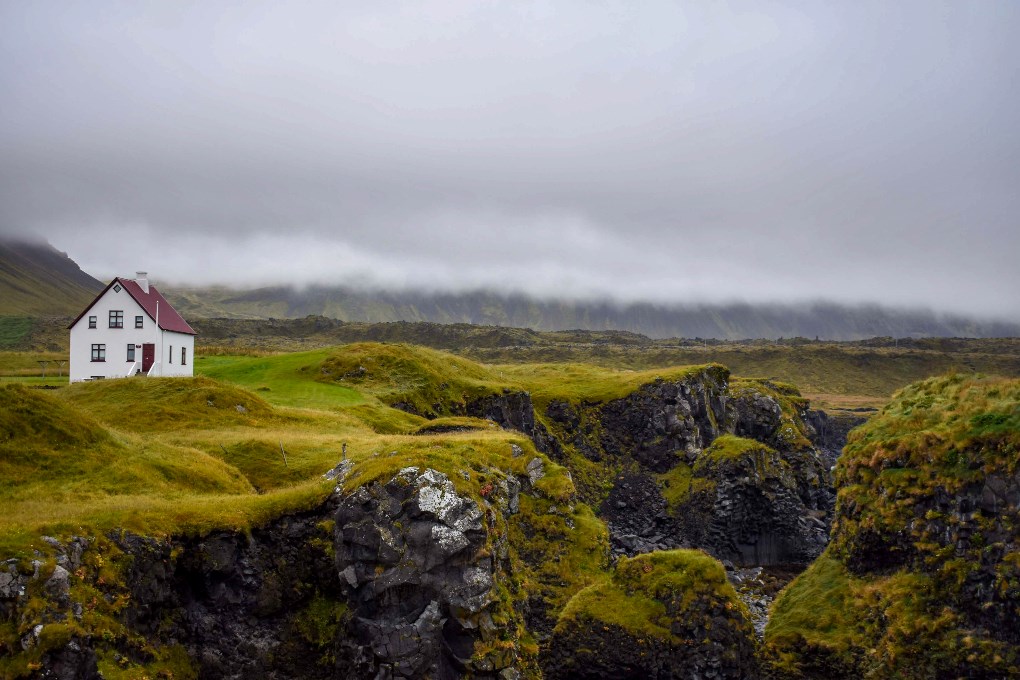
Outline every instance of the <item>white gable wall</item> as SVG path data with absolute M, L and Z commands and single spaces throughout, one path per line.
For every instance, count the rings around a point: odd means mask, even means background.
M 158 330 L 154 321 L 125 289 L 116 292 L 112 286 L 70 330 L 69 378 L 72 383 L 96 377 L 111 378 L 127 376 L 130 372 L 141 368 L 143 343 L 155 344 L 155 368 L 151 375 L 193 376 L 194 346 L 194 335 Z M 123 328 L 110 328 L 109 313 L 114 310 L 124 311 Z M 105 361 L 92 361 L 92 344 L 105 345 Z M 135 344 L 135 361 L 128 361 L 128 344 Z M 135 328 L 135 316 L 142 316 L 142 328 Z M 186 350 L 186 364 L 181 364 L 181 347 Z M 93 315 L 96 319 L 96 328 L 89 328 L 89 319 Z

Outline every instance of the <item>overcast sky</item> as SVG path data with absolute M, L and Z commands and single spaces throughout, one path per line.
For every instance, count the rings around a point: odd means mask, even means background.
M 0 0 L 0 233 L 43 236 L 99 278 L 147 269 L 153 281 L 168 283 L 341 283 L 443 290 L 484 287 L 547 296 L 609 296 L 624 301 L 863 301 L 1020 317 L 1020 1 L 892 2 L 429 2 L 63 2 Z

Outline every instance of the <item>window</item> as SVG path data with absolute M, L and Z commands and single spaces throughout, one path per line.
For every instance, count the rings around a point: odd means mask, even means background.
M 124 316 L 124 312 L 121 310 L 111 310 L 109 313 L 109 328 L 123 328 Z
M 143 316 L 139 315 L 135 317 L 135 327 L 136 329 L 143 328 Z
M 119 293 L 122 289 L 120 285 L 119 284 L 115 284 L 117 285 L 114 285 L 113 289 L 115 293 Z
M 88 320 L 89 326 L 87 326 L 91 329 L 93 329 L 97 328 L 97 317 L 95 316 L 89 316 Z
M 173 347 L 174 346 L 170 345 L 169 355 L 169 359 L 168 363 L 172 365 L 173 351 Z
M 91 344 L 91 362 L 105 362 L 106 346 L 105 344 Z
M 186 360 L 186 348 L 182 346 L 181 351 L 181 365 L 186 365 L 187 361 Z
M 127 344 L 127 361 L 134 362 L 136 353 L 136 348 L 135 344 Z

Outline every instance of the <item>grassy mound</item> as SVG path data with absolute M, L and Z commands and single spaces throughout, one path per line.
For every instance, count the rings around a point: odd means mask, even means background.
M 385 345 L 373 343 L 357 343 L 345 346 L 327 356 L 319 368 L 318 381 L 344 384 L 371 395 L 390 405 L 398 405 L 401 409 L 428 417 L 463 414 L 466 403 L 483 396 L 500 392 L 507 385 L 491 372 L 474 362 L 433 350 L 407 345 Z
M 838 505 L 830 546 L 814 565 L 792 583 L 776 602 L 765 637 L 780 669 L 795 677 L 828 674 L 839 668 L 845 676 L 908 677 L 1012 677 L 1020 673 L 1020 631 L 1015 627 L 1020 604 L 1020 511 L 1016 499 L 1020 494 L 1020 380 L 955 376 L 929 379 L 901 390 L 879 414 L 853 433 L 837 466 Z
M 518 382 L 531 392 L 537 410 L 542 413 L 551 401 L 595 404 L 623 398 L 642 386 L 659 380 L 676 381 L 691 378 L 706 371 L 724 382 L 729 376 L 728 369 L 718 364 L 695 365 L 643 370 L 633 370 L 610 368 L 590 364 L 558 363 L 552 364 L 540 363 L 536 364 L 510 364 L 494 366 L 492 372 Z
M 71 385 L 64 392 L 63 397 L 99 421 L 114 427 L 140 432 L 178 430 L 183 426 L 193 429 L 205 429 L 229 426 L 256 426 L 275 417 L 272 409 L 264 400 L 248 391 L 203 377 L 190 378 L 149 378 L 133 380 L 111 380 Z
M 0 385 L 0 443 L 3 448 L 12 453 L 19 449 L 38 450 L 63 450 L 109 442 L 110 438 L 104 428 L 90 418 L 55 398 L 39 390 L 30 389 L 18 384 Z
M 78 529 L 93 522 L 109 528 L 130 522 L 132 517 L 157 505 L 163 514 L 168 506 L 206 495 L 252 494 L 251 486 L 237 470 L 218 459 L 191 448 L 106 428 L 82 410 L 64 399 L 16 385 L 0 386 L 0 476 L 5 482 L 0 488 L 0 545 L 15 551 L 43 532 L 60 533 L 71 527 Z M 168 516 L 189 512 L 184 506 Z

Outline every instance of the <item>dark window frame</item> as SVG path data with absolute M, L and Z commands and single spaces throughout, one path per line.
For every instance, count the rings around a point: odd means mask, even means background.
M 88 316 L 88 328 L 93 329 L 97 329 L 97 316 Z
M 171 366 L 172 365 L 173 353 L 173 347 L 171 344 L 169 347 L 169 358 L 168 362 Z
M 136 361 L 136 345 L 131 343 L 127 344 L 127 361 L 132 362 Z
M 124 328 L 124 314 L 123 310 L 109 310 L 109 328 Z
M 95 343 L 91 345 L 91 362 L 106 362 L 106 344 Z
M 187 365 L 187 360 L 186 347 L 182 346 L 181 349 L 181 365 Z
M 144 318 L 142 315 L 136 315 L 135 318 L 135 328 L 138 329 L 143 328 Z

